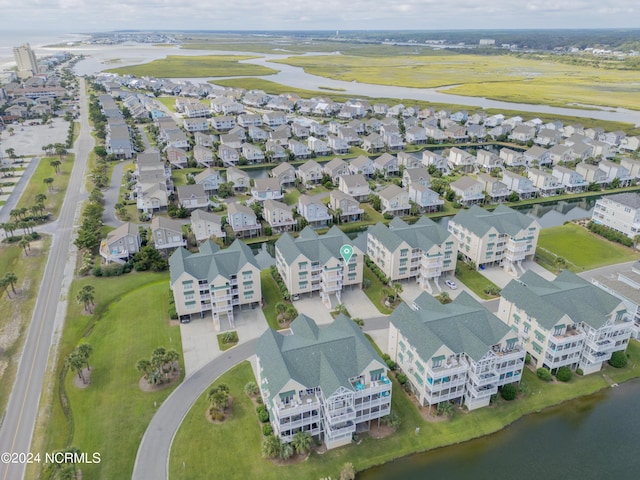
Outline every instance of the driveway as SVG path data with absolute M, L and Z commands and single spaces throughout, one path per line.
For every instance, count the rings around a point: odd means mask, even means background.
M 342 291 L 342 299 L 343 303 L 347 308 L 352 318 L 370 319 L 381 316 L 381 314 L 362 289 L 355 287 L 351 288 L 347 287 Z
M 333 322 L 333 318 L 330 314 L 330 310 L 323 302 L 318 292 L 316 292 L 312 298 L 305 295 L 300 297 L 300 300 L 294 302 L 294 305 L 298 311 L 298 312 L 306 315 L 313 319 L 320 325 L 328 324 Z M 335 307 L 337 303 L 334 296 L 332 296 L 332 305 Z

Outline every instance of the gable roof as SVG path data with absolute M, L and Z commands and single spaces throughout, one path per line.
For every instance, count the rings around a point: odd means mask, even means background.
M 483 236 L 493 227 L 500 233 L 505 233 L 512 236 L 516 235 L 523 229 L 528 228 L 534 224 L 539 227 L 536 220 L 503 205 L 499 205 L 492 213 L 478 206 L 473 206 L 467 210 L 462 210 L 452 218 L 452 222 L 460 225 L 479 236 Z
M 413 225 L 408 224 L 398 217 L 396 217 L 390 222 L 388 228 L 380 222 L 369 228 L 368 235 L 375 236 L 389 251 L 395 251 L 404 241 L 413 248 L 419 248 L 424 251 L 428 251 L 435 245 L 440 245 L 450 237 L 450 233 L 446 229 L 427 217 L 422 217 Z
M 299 237 L 295 239 L 289 234 L 285 233 L 276 241 L 275 245 L 284 258 L 287 264 L 291 264 L 300 254 L 312 261 L 318 261 L 323 264 L 327 263 L 331 258 L 340 259 L 340 246 L 350 243 L 349 238 L 335 225 L 327 232 L 321 236 L 316 233 L 311 227 L 307 226 L 300 233 Z

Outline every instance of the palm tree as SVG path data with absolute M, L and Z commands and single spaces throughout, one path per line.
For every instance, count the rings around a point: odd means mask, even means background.
M 19 208 L 15 208 L 10 211 L 10 216 L 14 218 L 15 221 L 19 220 L 21 215 L 21 211 Z
M 263 457 L 268 458 L 273 458 L 278 456 L 282 447 L 280 438 L 272 434 L 264 438 L 262 446 L 262 453 Z
M 395 283 L 394 283 L 392 287 L 394 292 L 394 300 L 403 292 L 403 288 L 401 283 L 397 282 Z
M 23 229 L 23 235 L 25 235 L 29 233 L 28 230 L 28 226 L 26 221 L 21 221 L 17 223 L 17 227 Z
M 28 256 L 27 250 L 28 248 L 30 252 L 30 244 L 29 240 L 25 237 L 23 236 L 20 240 L 18 244 L 19 248 L 23 248 L 25 255 Z
M 82 371 L 85 365 L 85 360 L 81 354 L 77 350 L 73 350 L 66 360 L 67 366 L 72 370 L 78 373 L 78 377 L 82 379 L 83 383 L 86 383 L 84 376 Z
M 43 179 L 43 183 L 45 183 L 48 187 L 48 191 L 51 192 L 52 190 L 52 185 L 54 181 L 54 179 L 50 177 L 48 177 Z
M 16 294 L 15 285 L 18 279 L 16 274 L 13 272 L 9 272 L 5 274 L 4 278 L 10 285 L 13 293 Z
M 13 237 L 13 234 L 15 229 L 15 225 L 16 224 L 8 222 L 10 223 L 5 223 L 3 227 L 7 233 L 8 238 L 9 237 Z
M 9 148 L 5 150 L 10 159 L 15 159 L 16 157 L 14 148 Z M 13 128 L 9 128 L 10 135 L 12 132 Z
M 89 344 L 87 343 L 83 343 L 79 345 L 78 345 L 77 349 L 80 354 L 84 359 L 87 368 L 89 369 L 91 368 L 89 364 L 88 360 L 93 351 L 93 347 Z
M 340 473 L 339 480 L 354 480 L 355 478 L 356 473 L 353 464 L 350 462 L 346 462 L 348 463 L 345 463 Z
M 152 366 L 150 361 L 146 359 L 141 359 L 137 362 L 136 367 L 136 369 L 142 373 L 143 373 L 144 378 L 150 383 L 151 383 L 150 376 L 152 370 Z
M 285 313 L 287 309 L 287 305 L 283 302 L 278 302 L 275 307 L 276 312 L 278 317 L 284 316 Z
M 299 454 L 303 454 L 307 452 L 311 449 L 312 439 L 311 435 L 307 432 L 301 431 L 297 431 L 294 435 L 291 443 L 295 450 Z
M 167 365 L 171 371 L 175 371 L 175 366 L 180 357 L 179 353 L 175 350 L 171 349 L 166 352 L 164 357 L 165 359 L 165 365 Z
M 61 160 L 63 156 L 67 154 L 67 150 L 65 146 L 62 144 L 58 143 L 54 145 L 56 156 L 57 154 Z
M 6 293 L 8 298 L 12 298 L 9 293 L 8 291 L 9 285 L 9 283 L 7 279 L 3 277 L 4 278 L 0 278 L 0 289 L 1 289 Z
M 79 303 L 83 304 L 84 310 L 89 313 L 93 313 L 92 306 L 94 302 L 94 298 L 92 292 L 88 291 L 83 288 L 78 293 L 76 298 Z
M 258 395 L 259 391 L 258 387 L 256 383 L 252 381 L 250 381 L 245 385 L 244 390 L 246 395 L 250 397 L 254 397 Z
M 46 194 L 40 193 L 35 196 L 35 202 L 39 204 L 44 204 L 44 203 L 47 198 Z
M 60 172 L 60 168 L 61 162 L 60 160 L 52 160 L 48 163 L 50 163 L 50 166 L 52 166 L 57 174 L 61 173 Z
M 294 453 L 294 449 L 291 443 L 283 443 L 281 447 L 279 457 L 280 455 L 280 458 L 285 460 L 291 457 Z

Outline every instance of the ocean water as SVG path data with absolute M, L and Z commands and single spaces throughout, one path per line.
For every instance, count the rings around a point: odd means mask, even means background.
M 88 35 L 49 31 L 26 31 L 22 30 L 16 31 L 0 29 L 0 70 L 13 67 L 15 63 L 12 49 L 25 43 L 29 43 L 37 56 L 52 54 L 52 50 L 42 48 L 47 45 L 64 44 L 83 39 L 89 38 Z M 58 50 L 65 50 L 61 46 Z

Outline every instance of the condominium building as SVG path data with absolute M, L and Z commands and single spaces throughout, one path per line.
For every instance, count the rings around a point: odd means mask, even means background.
M 471 410 L 489 405 L 491 396 L 495 394 L 502 385 L 520 382 L 526 354 L 516 333 L 505 325 L 496 317 L 464 291 L 451 303 L 444 305 L 424 291 L 414 302 L 411 307 L 404 303 L 400 304 L 390 316 L 388 353 L 406 375 L 413 390 L 422 406 L 430 406 L 449 401 L 461 403 Z
M 613 295 L 622 301 L 625 305 L 630 317 L 633 321 L 632 337 L 640 340 L 640 261 L 633 264 L 630 268 L 620 268 L 618 271 L 608 275 L 596 275 L 591 280 L 593 284 Z
M 605 196 L 597 200 L 592 216 L 594 223 L 601 224 L 618 231 L 631 238 L 640 234 L 640 194 L 632 192 Z
M 221 330 L 220 319 L 226 317 L 232 329 L 234 325 L 234 307 L 255 306 L 261 301 L 260 269 L 250 248 L 239 240 L 234 241 L 227 249 L 222 249 L 212 241 L 208 240 L 201 244 L 199 253 L 192 253 L 184 248 L 177 249 L 169 258 L 170 276 L 170 285 L 174 298 L 176 310 L 181 321 L 189 321 L 196 313 L 203 317 L 210 312 L 216 329 Z
M 467 261 L 472 262 L 479 268 L 486 266 L 500 266 L 508 272 L 514 274 L 518 273 L 517 267 L 523 270 L 522 261 L 533 260 L 540 230 L 540 226 L 536 220 L 505 206 L 501 205 L 491 212 L 474 205 L 468 210 L 462 210 L 451 219 L 448 225 L 448 229 L 458 241 L 460 252 Z
M 397 217 L 390 222 L 387 228 L 381 222 L 369 228 L 367 235 L 367 255 L 392 282 L 413 278 L 424 289 L 432 293 L 432 283 L 438 287 L 438 281 L 441 276 L 453 274 L 455 270 L 458 250 L 458 244 L 454 236 L 443 227 L 426 217 L 422 217 L 412 226 Z
M 392 387 L 386 364 L 353 321 L 341 313 L 331 324 L 320 327 L 310 318 L 302 314 L 291 323 L 290 334 L 284 335 L 271 329 L 267 330 L 258 340 L 256 346 L 257 365 L 256 375 L 264 404 L 267 408 L 274 433 L 285 443 L 290 443 L 297 432 L 306 432 L 324 443 L 330 449 L 349 444 L 354 433 L 368 430 L 371 422 L 389 414 L 391 410 Z
M 295 239 L 287 233 L 283 234 L 275 243 L 275 250 L 276 266 L 287 288 L 291 295 L 312 294 L 318 291 L 326 306 L 332 308 L 331 295 L 335 295 L 337 304 L 341 304 L 341 293 L 344 286 L 362 285 L 363 275 L 363 252 L 355 246 L 349 262 L 345 262 L 340 252 L 342 245 L 351 244 L 350 240 L 338 227 L 333 226 L 325 235 L 318 235 L 311 227 L 305 227 Z
M 17 74 L 20 79 L 27 79 L 39 73 L 36 57 L 33 51 L 28 43 L 26 43 L 21 46 L 13 48 L 14 57 L 17 65 Z
M 625 351 L 632 332 L 633 325 L 624 303 L 619 299 L 565 269 L 554 281 L 547 280 L 531 271 L 526 272 L 517 280 L 512 280 L 502 291 L 497 315 L 507 325 L 518 332 L 536 368 L 546 368 L 553 371 L 565 365 L 573 369 L 580 368 L 586 374 L 597 372 L 615 351 Z

